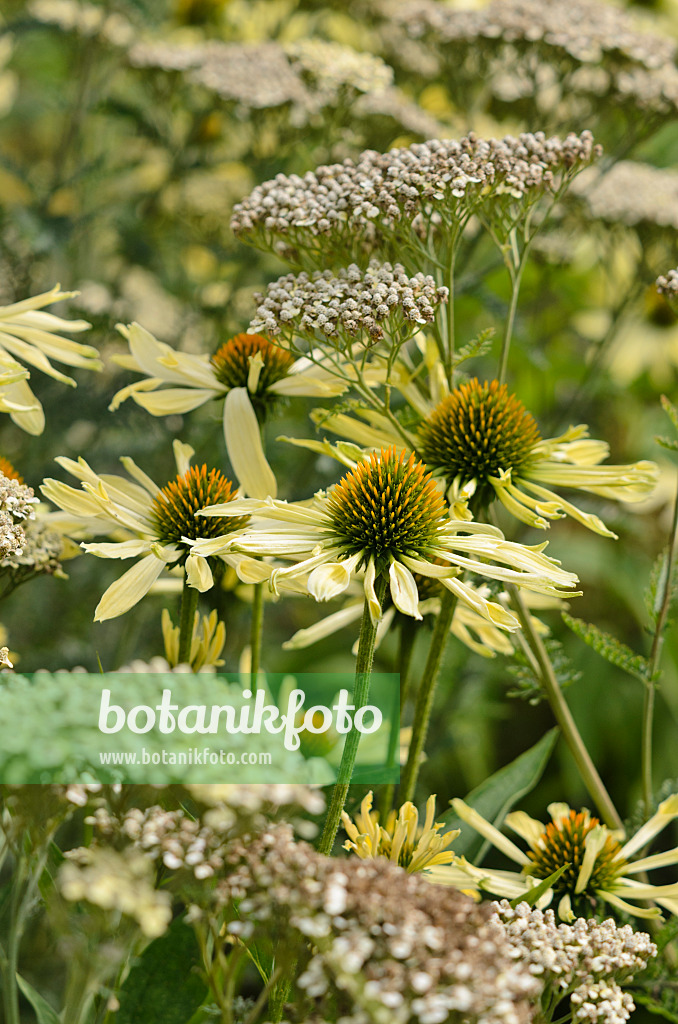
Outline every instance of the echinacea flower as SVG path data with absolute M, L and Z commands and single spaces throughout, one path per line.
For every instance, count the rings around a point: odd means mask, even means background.
M 237 538 L 195 541 L 191 550 L 206 557 L 233 550 L 258 557 L 275 556 L 295 561 L 291 567 L 277 569 L 270 574 L 270 585 L 274 591 L 279 581 L 303 577 L 310 595 L 323 602 L 345 591 L 353 579 L 360 578 L 373 622 L 378 623 L 384 611 L 376 593 L 375 581 L 381 576 L 388 578 L 392 603 L 400 612 L 420 619 L 418 586 L 414 574 L 439 580 L 443 586 L 495 625 L 512 631 L 519 627 L 515 616 L 495 601 L 490 601 L 458 577 L 466 570 L 487 578 L 515 584 L 537 592 L 562 596 L 558 587 L 573 588 L 577 577 L 561 568 L 557 562 L 543 554 L 544 545 L 529 547 L 507 541 L 496 527 L 449 516 L 441 491 L 422 463 L 392 448 L 365 457 L 326 494 L 318 493 L 310 503 L 289 503 L 277 500 L 242 499 L 230 505 L 219 504 L 201 509 L 200 516 L 255 515 L 258 529 L 247 530 Z M 260 527 L 266 519 L 276 523 L 269 531 Z
M 129 344 L 130 354 L 114 356 L 117 363 L 146 377 L 127 386 L 116 393 L 109 408 L 114 410 L 129 397 L 154 416 L 187 413 L 211 400 L 225 398 L 223 420 L 225 441 L 231 465 L 245 493 L 256 498 L 275 497 L 277 492 L 275 477 L 266 459 L 261 442 L 260 425 L 276 399 L 297 396 L 333 397 L 343 393 L 348 386 L 310 358 L 295 359 L 290 353 L 259 335 L 239 334 L 223 343 L 212 357 L 178 351 L 159 341 L 136 322 L 126 327 L 118 326 Z
M 95 611 L 95 622 L 123 615 L 144 597 L 166 567 L 185 566 L 187 584 L 200 591 L 210 590 L 214 582 L 208 559 L 190 551 L 189 541 L 201 537 L 220 537 L 243 528 L 247 517 L 218 517 L 211 521 L 196 518 L 196 511 L 213 502 L 227 503 L 237 498 L 231 483 L 219 470 L 189 466 L 193 448 L 175 440 L 174 451 L 178 475 L 163 487 L 156 485 L 128 456 L 120 459 L 132 480 L 112 474 L 96 474 L 82 457 L 77 462 L 61 456 L 55 460 L 81 483 L 81 491 L 54 479 L 45 479 L 41 489 L 46 497 L 69 514 L 98 524 L 100 534 L 124 534 L 128 539 L 102 543 L 82 543 L 83 550 L 104 558 L 140 558 L 138 562 L 107 589 Z
M 571 427 L 560 437 L 542 439 L 536 422 L 517 397 L 496 381 L 481 383 L 474 379 L 456 388 L 438 404 L 421 428 L 420 445 L 422 456 L 431 469 L 443 475 L 455 498 L 476 496 L 476 502 L 485 503 L 496 496 L 513 516 L 533 527 L 546 528 L 551 520 L 568 515 L 601 535 L 615 537 L 597 515 L 583 511 L 550 488 L 555 486 L 576 489 L 621 502 L 640 502 L 649 496 L 657 480 L 658 470 L 654 462 L 644 461 L 626 465 L 600 466 L 610 451 L 605 442 L 588 438 L 587 428 L 583 425 Z
M 44 428 L 44 414 L 41 404 L 30 389 L 18 360 L 38 369 L 57 380 L 72 386 L 77 385 L 73 379 L 55 368 L 49 360 L 54 359 L 69 366 L 98 370 L 103 367 L 96 348 L 64 338 L 61 332 L 73 333 L 87 330 L 91 325 L 83 320 L 68 321 L 45 311 L 43 307 L 73 297 L 77 292 L 62 292 L 57 284 L 51 291 L 0 308 L 0 370 L 4 371 L 1 379 L 0 410 L 7 412 L 15 423 L 28 433 L 38 436 Z
M 661 913 L 657 907 L 649 908 L 636 903 L 650 900 L 678 915 L 678 882 L 662 885 L 653 885 L 633 877 L 653 869 L 678 864 L 678 848 L 633 860 L 632 856 L 642 849 L 678 816 L 678 794 L 674 794 L 660 804 L 656 813 L 625 844 L 619 832 L 608 829 L 585 809 L 577 812 L 564 803 L 552 803 L 548 808 L 552 821 L 546 825 L 519 811 L 507 815 L 504 823 L 528 843 L 527 854 L 476 811 L 458 798 L 452 801 L 455 814 L 521 867 L 520 872 L 497 870 L 475 867 L 462 858 L 456 858 L 451 868 L 437 868 L 431 880 L 464 888 L 474 886 L 477 890 L 512 899 L 528 895 L 539 883 L 564 867 L 563 872 L 536 903 L 541 909 L 557 897 L 559 917 L 567 920 L 603 902 L 621 911 L 643 918 L 659 917 Z
M 435 822 L 435 795 L 429 796 L 426 805 L 426 818 L 420 827 L 417 808 L 410 802 L 403 804 L 397 812 L 394 808 L 388 816 L 384 826 L 379 825 L 379 813 L 372 811 L 373 795 L 371 791 L 363 799 L 354 823 L 346 812 L 342 812 L 342 821 L 349 838 L 344 844 L 344 849 L 355 853 L 362 859 L 385 858 L 401 866 L 409 873 L 420 872 L 437 865 L 449 864 L 454 858 L 454 854 L 446 849 L 460 833 L 458 829 L 439 834 L 444 824 Z

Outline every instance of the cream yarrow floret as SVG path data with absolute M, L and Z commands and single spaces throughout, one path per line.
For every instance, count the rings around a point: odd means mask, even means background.
M 196 512 L 205 505 L 218 501 L 226 504 L 236 498 L 231 483 L 217 470 L 208 471 L 206 465 L 191 468 L 190 460 L 195 450 L 175 439 L 174 451 L 178 475 L 161 488 L 128 457 L 120 459 L 132 480 L 112 474 L 96 474 L 82 457 L 77 462 L 61 457 L 55 460 L 81 482 L 81 491 L 54 479 L 45 479 L 41 489 L 44 495 L 67 513 L 99 526 L 98 533 L 126 538 L 105 543 L 82 543 L 84 550 L 99 557 L 116 559 L 139 558 L 138 562 L 107 589 L 95 611 L 95 621 L 103 621 L 124 614 L 146 595 L 165 568 L 184 565 L 187 583 L 199 591 L 208 591 L 213 585 L 212 572 L 207 558 L 191 550 L 188 542 L 201 537 L 214 537 L 242 529 L 247 517 L 218 517 L 210 527 L 209 520 L 196 519 Z
M 57 285 L 48 292 L 0 308 L 0 369 L 5 371 L 1 380 L 0 411 L 7 412 L 16 424 L 28 433 L 35 435 L 42 433 L 45 421 L 42 406 L 25 379 L 29 374 L 21 374 L 21 366 L 14 360 L 19 360 L 68 385 L 76 386 L 75 380 L 55 368 L 49 360 L 54 359 L 69 366 L 97 370 L 103 368 L 96 348 L 63 337 L 62 332 L 72 333 L 87 330 L 91 324 L 82 320 L 66 320 L 45 311 L 43 307 L 73 297 L 78 292 L 63 292 Z
M 641 905 L 650 900 L 674 914 L 678 914 L 678 882 L 655 886 L 635 877 L 653 869 L 678 865 L 678 848 L 633 860 L 633 856 L 643 849 L 678 816 L 678 793 L 662 802 L 653 816 L 626 843 L 622 833 L 608 829 L 585 809 L 577 812 L 564 803 L 551 803 L 548 808 L 552 821 L 545 824 L 520 811 L 507 814 L 505 824 L 529 844 L 527 853 L 461 799 L 452 800 L 452 805 L 458 817 L 521 867 L 520 873 L 473 866 L 463 858 L 456 858 L 450 867 L 436 868 L 431 880 L 465 889 L 474 887 L 479 891 L 510 899 L 526 896 L 542 881 L 563 868 L 561 874 L 535 904 L 542 909 L 558 898 L 558 915 L 566 922 L 602 903 L 639 918 L 661 917 L 661 910 Z
M 272 590 L 285 580 L 303 577 L 308 593 L 319 601 L 326 601 L 345 591 L 355 577 L 360 578 L 373 622 L 378 623 L 384 611 L 377 593 L 377 580 L 387 579 L 394 606 L 406 615 L 421 619 L 418 585 L 414 574 L 439 580 L 442 585 L 496 626 L 513 631 L 520 625 L 514 615 L 497 602 L 489 600 L 459 577 L 465 571 L 544 594 L 568 597 L 578 578 L 543 553 L 544 545 L 529 547 L 507 541 L 496 527 L 450 516 L 441 492 L 422 463 L 391 448 L 365 457 L 326 494 L 321 492 L 309 503 L 246 499 L 201 509 L 200 516 L 257 516 L 257 527 L 234 538 L 195 541 L 190 549 L 205 558 L 234 551 L 257 557 L 272 556 L 294 561 L 293 565 L 269 573 Z M 267 519 L 276 524 L 269 531 L 261 526 Z
M 263 450 L 259 428 L 276 399 L 299 396 L 333 397 L 343 393 L 348 385 L 322 366 L 322 357 L 296 359 L 288 352 L 259 335 L 239 334 L 223 343 L 212 357 L 179 351 L 160 341 L 137 323 L 117 326 L 129 344 L 130 353 L 113 356 L 115 363 L 147 376 L 119 390 L 108 407 L 113 411 L 129 397 L 155 417 L 189 412 L 214 399 L 224 399 L 223 430 L 229 459 L 244 492 L 253 497 L 277 496 L 276 481 Z

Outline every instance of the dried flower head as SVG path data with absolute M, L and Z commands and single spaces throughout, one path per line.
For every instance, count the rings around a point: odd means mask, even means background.
M 343 1024 L 410 1022 L 417 1024 L 434 1024 L 441 1021 L 495 1024 L 521 1024 L 530 1018 L 530 1002 L 542 988 L 527 966 L 512 957 L 505 931 L 487 907 L 479 907 L 461 894 L 442 890 L 382 859 L 342 861 L 320 855 L 304 843 L 294 843 L 288 826 L 278 826 L 237 845 L 231 863 L 233 870 L 218 885 L 224 909 L 239 901 L 240 916 L 226 926 L 231 934 L 248 938 L 274 923 L 284 941 L 278 945 L 291 956 L 298 950 L 301 965 L 296 977 L 299 988 L 314 1001 L 319 1015 L 338 997 L 345 1007 Z
M 658 168 L 647 164 L 631 161 L 618 161 L 603 176 L 595 177 L 586 173 L 574 183 L 573 193 L 584 202 L 590 215 L 609 223 L 670 231 L 673 243 L 673 234 L 678 226 L 678 172 L 668 168 Z
M 349 351 L 357 340 L 368 346 L 387 338 L 393 344 L 401 343 L 421 325 L 433 322 L 439 304 L 447 301 L 448 289 L 437 286 L 433 278 L 420 273 L 410 278 L 400 264 L 381 263 L 372 260 L 366 272 L 353 264 L 333 275 L 331 271 L 285 275 L 269 286 L 265 295 L 258 295 L 259 305 L 249 329 L 252 333 L 261 331 L 280 339 L 281 344 L 291 344 L 295 336 L 302 335 L 314 341 L 329 342 L 340 351 Z
M 320 167 L 302 177 L 281 175 L 260 185 L 234 208 L 231 225 L 235 233 L 255 246 L 275 251 L 294 264 L 317 266 L 318 255 L 335 263 L 348 254 L 364 260 L 365 253 L 392 240 L 394 252 L 398 252 L 398 237 L 417 232 L 457 231 L 479 207 L 498 202 L 497 211 L 517 200 L 529 205 L 545 192 L 557 192 L 561 186 L 599 154 L 589 131 L 579 135 L 571 134 L 565 139 L 547 138 L 543 132 L 485 140 L 471 134 L 459 140 L 435 139 L 382 154 L 368 149 L 355 161 Z

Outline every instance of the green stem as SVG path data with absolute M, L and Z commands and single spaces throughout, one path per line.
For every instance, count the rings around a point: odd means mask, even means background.
M 258 675 L 260 669 L 263 634 L 264 609 L 263 592 L 263 583 L 254 584 L 252 608 L 251 630 L 250 635 L 251 664 L 250 668 L 252 693 L 256 691 Z
M 500 385 L 505 382 L 508 361 L 508 357 L 512 336 L 522 276 L 530 246 L 526 244 L 517 265 L 513 263 L 509 264 L 509 272 L 511 277 L 512 291 L 502 344 L 498 378 Z
M 652 752 L 653 748 L 653 727 L 656 689 L 663 644 L 663 635 L 666 625 L 672 597 L 678 527 L 678 492 L 674 504 L 670 541 L 666 557 L 666 564 L 660 608 L 656 623 L 649 660 L 649 667 L 645 687 L 641 741 L 641 763 L 643 794 L 646 816 L 652 814 L 653 794 Z
M 520 620 L 524 638 L 533 656 L 541 684 L 548 700 L 555 718 L 563 734 L 577 766 L 579 773 L 605 824 L 614 829 L 624 828 L 621 819 L 590 756 L 563 695 L 548 654 L 541 638 L 534 628 L 531 617 L 517 588 L 512 583 L 507 588 L 511 594 L 513 606 Z
M 392 720 L 387 757 L 387 763 L 389 767 L 394 764 L 399 747 L 401 718 L 403 710 L 409 695 L 409 685 L 411 677 L 411 671 L 412 657 L 418 629 L 418 622 L 411 617 L 402 615 L 400 626 L 400 638 L 398 658 L 398 668 L 400 679 L 399 710 L 400 714 Z M 391 782 L 385 786 L 380 800 L 380 811 L 381 821 L 385 820 L 393 805 L 393 800 L 395 792 L 395 784 Z
M 180 630 L 178 656 L 178 664 L 190 664 L 190 657 L 195 619 L 198 603 L 199 592 L 196 588 L 189 586 L 186 576 L 183 585 L 180 613 Z
M 427 737 L 435 690 L 458 598 L 450 591 L 445 588 L 441 603 L 417 697 L 411 741 L 401 786 L 400 804 L 413 799 L 423 748 Z
M 359 731 L 353 726 L 346 738 L 339 768 L 337 781 L 334 787 L 323 831 L 318 848 L 319 852 L 326 855 L 330 854 L 336 837 L 354 768 L 360 737 Z M 357 657 L 353 701 L 356 711 L 367 703 L 369 691 L 376 636 L 376 626 L 372 621 L 368 601 L 366 597 L 363 612 Z M 378 602 L 382 607 L 388 578 L 382 572 L 375 581 L 375 589 Z

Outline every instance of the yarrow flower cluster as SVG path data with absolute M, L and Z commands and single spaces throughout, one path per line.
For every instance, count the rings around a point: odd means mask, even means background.
M 230 934 L 248 939 L 274 922 L 285 942 L 279 943 L 281 955 L 299 952 L 298 987 L 315 1002 L 320 1014 L 325 1003 L 339 997 L 346 1008 L 341 1020 L 348 1024 L 358 1024 L 368 1019 L 378 1024 L 433 1024 L 443 1021 L 522 1024 L 530 1019 L 529 1006 L 542 987 L 527 965 L 516 961 L 505 932 L 488 907 L 479 907 L 460 893 L 438 890 L 423 880 L 382 859 L 348 862 L 320 855 L 304 843 L 293 843 L 290 827 L 282 825 L 235 845 L 231 872 L 219 883 L 218 892 L 225 909 L 238 900 L 241 916 L 226 926 Z
M 437 286 L 433 277 L 419 273 L 410 278 L 400 264 L 380 263 L 374 259 L 365 272 L 353 264 L 334 275 L 329 271 L 285 275 L 269 286 L 265 295 L 257 295 L 259 306 L 249 328 L 250 332 L 263 332 L 289 343 L 297 333 L 330 342 L 337 348 L 348 350 L 354 341 L 361 338 L 368 345 L 387 338 L 395 343 L 405 341 L 402 332 L 406 329 L 411 335 L 420 325 L 433 322 L 437 307 L 448 299 L 448 289 Z
M 476 68 L 473 58 L 480 54 L 496 95 L 502 96 L 502 81 L 507 75 L 537 92 L 538 68 L 546 73 L 546 80 L 563 79 L 568 72 L 567 93 L 598 98 L 607 93 L 623 102 L 628 99 L 636 106 L 656 111 L 673 110 L 678 102 L 678 71 L 675 65 L 676 44 L 668 34 L 661 36 L 639 30 L 634 18 L 626 11 L 611 4 L 587 0 L 548 0 L 496 0 L 479 9 L 462 9 L 432 0 L 407 0 L 399 4 L 382 4 L 383 13 L 409 40 L 424 40 L 445 55 L 454 75 L 466 66 Z M 518 95 L 525 95 L 518 85 Z
M 678 228 L 678 172 L 668 168 L 658 168 L 648 164 L 631 161 L 618 161 L 602 176 L 594 179 L 585 173 L 573 184 L 572 193 L 585 203 L 591 216 L 609 223 L 618 223 L 633 227 L 641 225 L 674 231 Z
M 350 235 L 356 235 L 363 247 L 381 232 L 391 231 L 400 224 L 408 232 L 415 218 L 435 214 L 454 223 L 467 219 L 476 206 L 499 196 L 520 200 L 558 189 L 561 182 L 591 162 L 599 152 L 590 133 L 570 134 L 566 139 L 548 138 L 541 132 L 484 140 L 472 133 L 459 140 L 435 139 L 382 154 L 368 149 L 355 161 L 320 167 L 302 177 L 281 175 L 260 185 L 234 208 L 231 226 L 235 233 L 253 245 L 274 250 L 294 264 L 322 252 L 326 261 L 332 249 L 325 243 L 320 250 L 317 237 L 332 238 L 338 251 L 351 251 Z
M 521 962 L 527 964 L 544 986 L 540 1002 L 546 1019 L 550 1019 L 560 1001 L 569 996 L 574 1021 L 589 1021 L 593 1024 L 624 1024 L 635 1007 L 631 994 L 622 990 L 657 954 L 657 947 L 646 933 L 634 931 L 629 925 L 619 926 L 610 918 L 602 922 L 578 918 L 571 924 L 556 924 L 554 912 L 531 909 L 527 903 L 521 903 L 514 910 L 506 899 L 492 905 L 496 919 L 501 923 Z
M 35 506 L 38 502 L 33 490 L 25 485 L 9 462 L 3 458 L 0 462 L 0 560 L 20 557 L 26 545 L 26 535 L 23 523 L 35 517 Z
M 678 297 L 678 268 L 668 270 L 667 275 L 662 275 L 657 278 L 656 283 L 657 290 L 668 297 L 673 298 Z

